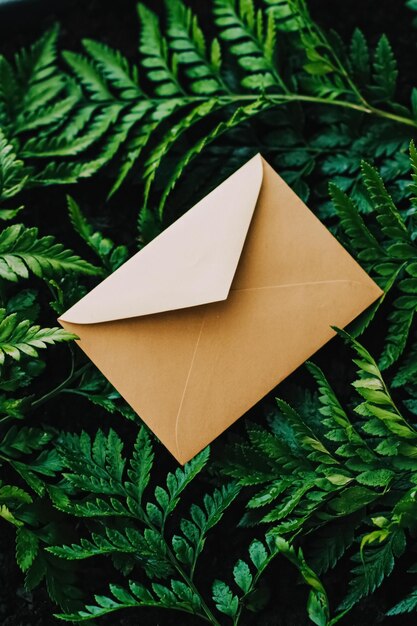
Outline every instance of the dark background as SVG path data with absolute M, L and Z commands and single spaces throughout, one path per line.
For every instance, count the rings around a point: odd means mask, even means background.
M 119 49 L 129 58 L 135 59 L 137 53 L 138 31 L 135 3 L 131 0 L 59 0 L 54 2 L 38 0 L 9 2 L 0 0 L 0 53 L 11 57 L 16 50 L 31 43 L 57 20 L 61 25 L 61 47 L 75 50 L 80 49 L 80 40 L 84 37 L 97 39 Z M 393 45 L 400 66 L 401 88 L 406 92 L 415 80 L 417 31 L 411 28 L 412 13 L 406 9 L 404 0 L 309 0 L 309 6 L 314 17 L 322 26 L 336 30 L 347 41 L 357 25 L 363 30 L 373 45 L 384 31 Z M 47 626 L 58 623 L 51 615 L 54 609 L 44 590 L 40 589 L 31 594 L 24 590 L 22 576 L 14 562 L 14 531 L 3 522 L 0 526 L 0 622 L 2 626 Z M 297 578 L 293 568 L 284 566 L 281 562 L 272 567 L 266 579 L 273 601 L 261 615 L 249 616 L 245 624 L 256 624 L 260 626 L 302 626 L 308 623 L 305 610 L 306 596 L 305 587 L 297 586 Z M 385 582 L 384 588 L 353 611 L 340 624 L 346 626 L 358 626 L 383 624 L 387 626 L 407 626 L 415 623 L 415 617 L 384 618 L 384 611 L 402 594 L 409 590 L 412 577 L 398 575 L 399 567 L 395 577 Z M 101 620 L 100 624 L 171 626 L 194 624 L 181 615 L 142 610 L 117 614 L 109 620 Z M 219 545 L 235 544 L 234 537 L 216 535 L 215 545 L 206 547 L 213 556 L 212 570 L 222 572 L 225 567 Z M 189 4 L 197 11 L 203 23 L 205 15 L 211 13 L 211 2 L 207 0 L 190 0 Z M 345 591 L 339 587 L 337 569 L 325 583 L 332 597 L 338 598 Z M 97 565 L 97 578 L 106 580 L 105 564 L 101 562 Z M 235 526 L 235 520 L 226 518 L 222 526 L 226 534 Z M 148 4 L 154 11 L 161 11 L 162 0 L 148 0 Z M 340 580 L 346 581 L 346 571 L 340 573 Z M 42 227 L 42 220 L 37 215 L 36 224 Z M 49 215 L 46 210 L 43 220 L 47 221 Z M 92 580 L 86 580 L 87 589 Z M 246 531 L 238 531 L 242 536 Z

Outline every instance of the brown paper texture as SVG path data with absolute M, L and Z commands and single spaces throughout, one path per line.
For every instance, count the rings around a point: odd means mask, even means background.
M 79 336 L 78 344 L 180 463 L 185 463 L 214 439 L 329 340 L 334 334 L 331 325 L 343 328 L 382 294 L 381 290 L 262 157 L 258 154 L 65 313 L 59 320 L 63 327 Z

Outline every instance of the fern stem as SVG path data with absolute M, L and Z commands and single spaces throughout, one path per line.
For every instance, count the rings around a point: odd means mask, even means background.
M 240 619 L 241 614 L 244 607 L 244 601 L 256 588 L 258 582 L 265 570 L 280 552 L 277 550 L 272 552 L 268 558 L 264 562 L 254 575 L 251 583 L 250 587 L 246 593 L 240 598 L 238 611 L 233 619 L 233 626 L 238 626 Z
M 180 565 L 175 557 L 167 545 L 168 552 L 167 553 L 173 564 L 178 573 L 180 574 L 184 581 L 189 587 L 199 598 L 201 603 L 201 607 L 207 617 L 207 620 L 214 626 L 222 626 L 216 618 L 209 607 L 207 605 L 201 594 L 197 588 L 194 583 L 189 577 Z
M 199 614 L 199 616 L 208 621 L 213 626 L 222 626 L 213 614 L 196 586 L 180 564 L 170 547 L 164 535 L 164 531 L 157 528 L 151 521 L 145 511 L 143 511 L 143 522 L 152 530 L 159 533 L 165 545 L 167 555 L 172 565 L 188 586 L 200 599 L 201 607 L 205 614 L 205 616 Z
M 329 56 L 326 60 L 333 66 L 333 70 L 341 76 L 341 77 L 350 88 L 352 92 L 355 96 L 365 107 L 369 106 L 366 100 L 351 77 L 344 64 L 332 46 L 323 30 L 312 20 L 305 0 L 301 0 L 296 8 L 296 10 L 301 17 L 303 26 L 308 29 L 313 38 L 317 37 L 321 41 L 321 45 L 327 52 Z
M 32 408 L 35 409 L 64 391 L 67 385 L 71 382 L 76 380 L 90 367 L 90 363 L 87 363 L 74 372 L 74 366 L 72 362 L 72 364 L 70 373 L 67 378 L 54 388 L 33 402 L 32 403 Z
M 387 119 L 400 124 L 415 128 L 417 128 L 417 120 L 399 115 L 398 114 L 375 107 L 369 103 L 357 91 L 358 98 L 361 102 L 352 102 L 345 100 L 333 99 L 287 91 L 286 92 L 277 94 L 267 93 L 263 93 L 262 97 L 274 104 L 285 104 L 291 102 L 302 102 L 314 104 L 334 106 L 352 110 L 371 115 Z M 150 105 L 156 108 L 161 104 L 169 102 L 174 106 L 183 106 L 201 103 L 207 101 L 207 96 L 189 95 L 168 98 L 164 97 L 157 97 L 149 98 Z M 245 94 L 226 94 L 216 96 L 217 101 L 223 106 L 232 105 L 236 105 L 240 102 L 256 102 L 261 97 L 261 93 L 251 94 Z M 110 104 L 115 105 L 115 100 L 109 101 L 102 100 L 100 104 L 104 106 Z M 88 102 L 82 102 L 81 105 L 85 106 Z M 122 105 L 127 106 L 124 100 Z
M 371 114 L 394 121 L 401 124 L 417 128 L 417 121 L 410 118 L 405 117 L 374 107 L 368 103 L 364 104 L 359 104 L 343 100 L 334 100 L 313 96 L 294 93 L 288 94 L 280 94 L 276 96 L 269 96 L 272 100 L 278 104 L 289 102 L 305 102 L 315 104 L 319 104 L 342 107 L 343 108 L 355 110 L 367 114 Z
M 361 98 L 363 104 L 352 102 L 345 100 L 330 99 L 317 96 L 289 92 L 281 94 L 264 94 L 264 98 L 276 104 L 285 104 L 291 102 L 304 102 L 314 104 L 319 104 L 339 107 L 353 110 L 370 115 L 373 115 L 415 128 L 417 128 L 417 120 L 399 115 L 373 106 Z M 242 101 L 253 102 L 259 100 L 259 94 L 238 94 L 236 95 L 227 95 L 217 96 L 220 103 L 232 105 Z M 204 96 L 187 96 L 189 97 L 177 99 L 179 103 L 190 103 L 202 102 L 208 99 Z M 166 98 L 155 98 L 151 101 L 156 104 L 166 101 Z

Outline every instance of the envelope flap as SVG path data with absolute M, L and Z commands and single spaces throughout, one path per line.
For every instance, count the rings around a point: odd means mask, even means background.
M 237 267 L 262 183 L 263 169 L 261 155 L 256 155 L 151 242 L 62 315 L 60 319 L 67 322 L 85 324 L 103 322 L 152 314 L 195 306 L 226 299 Z

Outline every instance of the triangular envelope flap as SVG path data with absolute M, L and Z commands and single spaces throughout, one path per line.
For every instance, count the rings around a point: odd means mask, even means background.
M 84 324 L 110 321 L 196 306 L 226 299 L 237 267 L 262 183 L 263 170 L 261 155 L 256 155 L 151 242 L 61 316 L 62 321 Z

